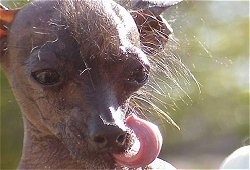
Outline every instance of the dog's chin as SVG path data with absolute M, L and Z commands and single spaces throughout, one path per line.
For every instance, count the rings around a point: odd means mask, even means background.
M 79 165 L 76 165 L 80 167 L 84 167 L 87 169 L 97 169 L 95 168 L 102 169 L 111 169 L 115 168 L 115 166 L 116 162 L 115 162 L 111 153 L 107 152 L 102 152 L 98 151 L 85 141 L 80 141 L 76 139 L 72 139 L 72 137 L 70 141 L 67 141 L 69 140 L 63 141 L 63 143 L 65 147 L 68 151 L 70 156 L 70 159 L 77 164 Z
M 67 133 L 67 138 L 65 135 L 64 137 L 60 136 L 60 139 L 65 147 L 69 152 L 70 156 L 71 159 L 78 164 L 83 167 L 86 167 L 86 169 L 113 169 L 119 166 L 115 160 L 113 155 L 116 154 L 121 154 L 123 153 L 131 147 L 132 143 L 132 141 L 129 134 L 125 145 L 123 147 L 119 148 L 108 148 L 103 149 L 95 147 L 88 139 L 83 137 L 83 136 L 78 135 L 81 134 L 75 131 L 73 133 L 72 131 Z
M 110 153 L 106 152 L 98 152 L 100 153 L 92 152 L 86 153 L 86 151 L 82 151 L 81 153 L 72 153 L 71 155 L 72 159 L 73 159 L 78 163 L 82 165 L 85 165 L 83 166 L 87 168 L 85 169 L 114 169 L 116 166 L 116 162 L 115 162 L 113 157 Z

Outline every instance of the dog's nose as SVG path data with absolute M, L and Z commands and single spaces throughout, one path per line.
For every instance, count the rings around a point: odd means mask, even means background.
M 124 131 L 118 127 L 113 125 L 103 125 L 105 126 L 98 127 L 91 131 L 90 138 L 92 142 L 97 148 L 104 149 L 109 149 L 113 152 L 119 152 L 123 150 L 121 149 L 124 149 L 128 135 L 129 134 L 125 131 Z

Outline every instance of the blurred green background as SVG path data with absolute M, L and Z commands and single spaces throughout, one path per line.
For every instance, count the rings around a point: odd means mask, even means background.
M 184 92 L 173 87 L 172 90 L 177 91 L 176 96 L 162 99 L 167 103 L 174 103 L 174 106 L 167 110 L 174 121 L 180 126 L 181 130 L 177 129 L 165 122 L 158 121 L 164 137 L 164 145 L 160 157 L 170 162 L 179 169 L 213 169 L 218 168 L 220 164 L 227 155 L 237 148 L 244 145 L 249 144 L 249 33 L 249 1 L 184 1 L 184 2 L 168 10 L 164 15 L 174 30 L 174 36 L 177 41 L 170 41 L 169 48 L 173 45 L 175 48 L 174 52 L 191 71 L 200 85 L 198 85 L 189 77 L 189 83 L 179 83 L 184 85 Z M 11 169 L 16 168 L 21 155 L 23 130 L 21 114 L 4 75 L 0 73 L 1 87 L 1 169 Z M 23 5 L 24 1 L 1 1 L 6 5 L 13 7 Z

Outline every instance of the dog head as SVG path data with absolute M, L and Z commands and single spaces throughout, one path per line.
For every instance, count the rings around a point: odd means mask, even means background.
M 172 31 L 166 21 L 160 16 L 161 12 L 177 2 L 173 1 L 158 3 L 147 1 L 135 1 L 129 2 L 126 9 L 113 1 L 102 0 L 72 1 L 35 1 L 18 10 L 1 9 L 1 26 L 0 30 L 1 44 L 1 65 L 8 78 L 18 102 L 23 112 L 26 131 L 31 131 L 35 130 L 38 137 L 53 136 L 61 141 L 73 158 L 80 162 L 95 163 L 95 168 L 114 168 L 117 163 L 131 168 L 144 167 L 153 161 L 158 156 L 162 140 L 157 127 L 136 117 L 136 112 L 129 107 L 129 97 L 147 82 L 150 71 L 150 64 L 146 56 L 156 53 L 163 48 Z M 135 156 L 126 157 L 124 153 L 129 153 L 136 140 L 136 135 L 139 139 L 140 149 Z M 148 147 L 153 154 L 149 153 Z

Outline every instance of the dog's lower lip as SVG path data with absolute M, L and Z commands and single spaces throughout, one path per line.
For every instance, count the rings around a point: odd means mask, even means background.
M 132 155 L 130 153 L 114 154 L 113 155 L 117 163 L 130 168 L 134 168 L 145 167 L 155 160 L 159 154 L 161 148 L 162 142 L 162 137 L 159 130 L 157 126 L 149 122 L 132 115 L 133 116 L 129 116 L 126 120 L 126 125 L 132 130 L 133 130 L 137 137 L 140 143 L 140 147 L 138 152 L 136 154 Z

